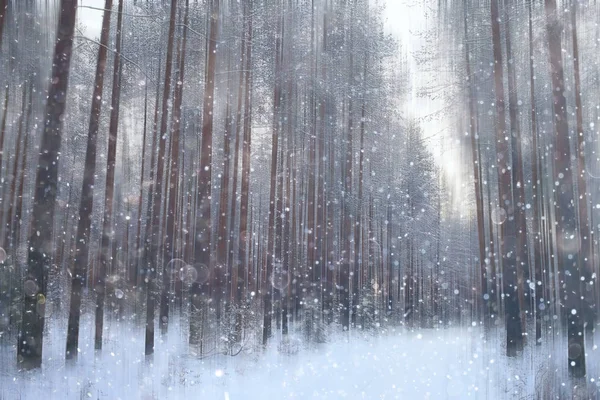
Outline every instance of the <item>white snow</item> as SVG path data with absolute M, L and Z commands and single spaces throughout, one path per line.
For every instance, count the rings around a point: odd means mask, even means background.
M 215 355 L 201 359 L 191 354 L 187 344 L 187 333 L 175 317 L 164 342 L 157 331 L 156 353 L 147 360 L 143 353 L 145 332 L 130 322 L 107 323 L 107 335 L 102 353 L 93 351 L 93 315 L 87 312 L 82 318 L 79 360 L 65 364 L 64 355 L 66 328 L 64 323 L 54 321 L 47 327 L 50 339 L 45 340 L 43 369 L 31 372 L 16 371 L 15 347 L 4 343 L 0 348 L 0 399 L 216 399 L 234 400 L 249 399 L 504 399 L 533 398 L 543 385 L 563 385 L 568 390 L 570 383 L 568 379 L 558 382 L 554 376 L 565 376 L 566 359 L 547 355 L 559 353 L 561 339 L 556 340 L 558 348 L 528 346 L 528 350 L 521 358 L 507 360 L 498 339 L 485 341 L 479 328 L 455 328 L 409 332 L 404 329 L 384 333 L 378 337 L 339 335 L 329 343 L 305 348 L 298 338 L 293 337 L 283 353 L 280 338 L 275 338 L 268 349 L 246 348 L 237 356 Z M 588 356 L 589 368 L 597 372 L 597 362 Z M 535 359 L 530 352 L 531 348 L 545 355 Z M 597 378 L 588 381 L 591 386 L 599 382 Z

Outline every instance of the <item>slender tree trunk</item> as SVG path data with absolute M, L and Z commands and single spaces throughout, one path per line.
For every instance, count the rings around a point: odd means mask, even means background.
M 342 237 L 344 237 L 343 263 L 340 267 L 340 301 L 342 309 L 340 321 L 343 329 L 350 329 L 350 268 L 354 247 L 352 242 L 353 220 L 351 209 L 351 199 L 353 183 L 353 100 L 351 95 L 348 99 L 347 122 L 347 132 L 345 156 L 344 180 L 343 218 Z M 349 55 L 348 84 L 351 85 L 354 79 L 354 69 L 352 24 L 354 20 L 353 10 L 351 7 L 349 19 L 350 30 L 349 37 Z
M 230 72 L 228 74 L 226 96 L 226 104 L 224 134 L 223 165 L 223 170 L 221 178 L 221 186 L 219 200 L 219 206 L 217 220 L 217 263 L 215 266 L 215 274 L 219 275 L 218 279 L 221 286 L 217 288 L 217 298 L 219 299 L 216 305 L 217 313 L 217 321 L 221 320 L 222 297 L 223 291 L 229 291 L 230 285 L 223 281 L 225 276 L 231 276 L 231 267 L 228 263 L 228 245 L 229 237 L 228 233 L 229 229 L 228 222 L 230 220 L 228 211 L 229 207 L 230 192 L 231 158 L 232 123 L 231 106 L 231 82 L 232 78 Z M 231 56 L 229 54 L 227 64 L 227 71 L 231 70 Z M 226 295 L 225 301 L 228 300 Z
M 137 261 L 139 258 L 140 241 L 142 221 L 143 201 L 143 194 L 144 180 L 146 169 L 146 149 L 148 140 L 147 135 L 148 99 L 148 85 L 145 86 L 144 103 L 144 114 L 142 148 L 140 182 L 140 188 L 137 203 L 137 227 L 135 239 L 135 259 L 136 261 L 131 273 L 128 277 L 130 283 L 135 286 L 137 285 L 138 265 Z
M 580 244 L 580 237 L 577 225 L 577 218 L 574 200 L 574 179 L 571 167 L 571 159 L 569 137 L 567 106 L 566 102 L 561 39 L 562 27 L 558 18 L 556 0 L 545 0 L 545 6 L 547 26 L 554 111 L 554 123 L 555 145 L 554 159 L 555 169 L 555 181 L 559 183 L 554 194 L 555 200 L 556 226 L 557 254 L 559 272 L 564 283 L 562 296 L 564 296 L 563 303 L 567 316 L 568 352 L 569 361 L 568 365 L 569 375 L 579 378 L 586 375 L 584 336 L 584 315 L 580 297 L 580 281 L 582 260 L 579 254 Z
M 156 152 L 155 150 L 157 142 L 160 95 L 160 81 L 162 60 L 159 54 L 157 80 L 156 84 L 155 101 L 152 134 L 150 165 L 149 177 L 148 181 L 144 181 L 144 175 L 142 174 L 140 182 L 139 205 L 137 241 L 137 253 L 139 258 L 142 247 L 142 237 L 141 233 L 142 219 L 143 191 L 146 182 L 150 182 L 148 189 L 148 197 L 146 214 L 145 241 L 149 239 L 151 232 L 151 227 L 150 222 L 152 210 L 153 186 Z M 136 276 L 135 285 L 141 284 L 139 271 L 141 266 L 142 270 L 146 270 L 145 265 L 138 265 L 136 272 Z M 142 254 L 141 264 L 145 264 L 145 245 L 143 246 L 144 254 Z
M 27 177 L 27 156 L 29 147 L 30 133 L 30 124 L 32 119 L 33 107 L 32 100 L 34 88 L 33 80 L 30 80 L 29 89 L 29 97 L 30 101 L 25 122 L 25 135 L 23 148 L 24 148 L 23 156 L 21 160 L 21 165 L 19 169 L 19 186 L 17 191 L 16 206 L 13 223 L 16 227 L 15 240 L 16 245 L 15 248 L 20 245 L 20 240 L 22 225 L 24 194 L 24 188 L 25 180 Z
M 246 53 L 244 71 L 245 69 L 244 94 L 244 104 L 243 127 L 241 180 L 240 215 L 238 242 L 239 274 L 243 271 L 251 269 L 251 265 L 248 261 L 248 255 L 252 237 L 248 230 L 249 198 L 250 159 L 251 155 L 252 101 L 251 91 L 252 87 L 252 47 L 253 33 L 252 26 L 253 0 L 249 0 L 243 4 L 247 7 L 245 16 L 248 20 L 247 24 L 246 43 Z M 251 275 L 248 271 L 247 281 L 245 286 L 248 290 L 251 286 Z
M 93 94 L 85 160 L 81 197 L 79 208 L 79 217 L 76 236 L 76 251 L 71 286 L 70 308 L 67 333 L 66 354 L 66 359 L 78 359 L 78 341 L 81 307 L 82 289 L 87 276 L 87 269 L 90 244 L 90 230 L 93 205 L 94 187 L 96 171 L 96 163 L 97 141 L 102 103 L 105 70 L 106 66 L 107 48 L 110 30 L 110 23 L 112 4 L 112 0 L 105 0 L 104 11 Z
M 543 196 L 541 196 L 539 170 L 537 113 L 535 94 L 534 46 L 533 35 L 532 0 L 528 4 L 529 53 L 530 85 L 531 113 L 531 128 L 532 140 L 531 153 L 533 192 L 533 216 L 534 242 L 534 265 L 535 285 L 534 311 L 536 318 L 535 326 L 536 334 L 536 345 L 542 345 L 542 315 L 541 310 L 538 305 L 538 299 L 543 298 L 543 286 L 540 286 L 540 282 L 543 282 L 542 273 L 541 233 L 540 206 Z
M 3 108 L 3 112 L 2 119 L 0 123 L 0 179 L 6 180 L 7 178 L 6 169 L 3 169 L 3 159 L 5 143 L 5 138 L 8 115 L 9 104 L 10 98 L 10 86 L 7 82 L 5 89 L 5 96 Z M 4 203 L 0 207 L 0 240 L 4 240 L 3 239 L 7 234 L 5 232 L 5 226 Z M 2 181 L 0 181 L 0 195 L 4 199 L 6 195 L 4 185 Z
M 271 336 L 273 286 L 270 282 L 273 274 L 273 265 L 274 259 L 277 255 L 274 250 L 276 207 L 277 175 L 279 149 L 279 145 L 282 117 L 280 108 L 282 95 L 282 76 L 281 72 L 282 66 L 283 40 L 281 7 L 277 7 L 279 13 L 277 27 L 277 36 L 275 46 L 275 63 L 274 106 L 273 114 L 274 118 L 272 130 L 272 139 L 270 180 L 269 203 L 269 211 L 266 270 L 266 286 L 263 299 L 264 309 L 264 315 L 262 343 L 266 345 L 268 340 Z
M 577 29 L 577 4 L 579 0 L 571 0 L 572 5 L 570 10 L 571 18 L 571 26 L 573 51 L 574 85 L 576 112 L 576 121 L 577 129 L 576 134 L 577 140 L 575 148 L 578 169 L 577 184 L 579 220 L 579 224 L 581 245 L 581 273 L 584 280 L 584 284 L 595 286 L 596 277 L 593 274 L 594 269 L 590 222 L 588 215 L 588 204 L 589 202 L 586 177 L 587 172 L 586 170 L 585 139 L 583 123 L 583 109 L 581 97 L 582 88 L 581 85 L 579 51 Z M 591 290 L 584 300 L 584 314 L 581 318 L 585 318 L 586 336 L 592 339 L 594 330 L 597 311 L 594 294 Z
M 116 254 L 110 259 L 108 258 L 110 243 L 113 242 L 113 250 L 117 244 L 114 240 L 112 218 L 113 214 L 116 162 L 117 142 L 119 118 L 120 96 L 122 77 L 121 53 L 122 37 L 122 20 L 123 0 L 119 0 L 118 6 L 117 25 L 115 42 L 116 46 L 113 68 L 112 90 L 108 142 L 108 149 L 106 161 L 106 168 L 104 208 L 100 249 L 99 267 L 95 289 L 96 293 L 95 336 L 95 349 L 100 350 L 102 346 L 103 334 L 103 322 L 106 292 L 107 294 L 106 278 L 108 271 L 108 263 L 116 261 Z M 109 293 L 113 292 L 113 288 L 109 287 Z
M 359 282 L 360 270 L 363 263 L 364 265 L 364 256 L 361 261 L 361 247 L 362 243 L 361 236 L 361 232 L 363 217 L 363 196 L 364 174 L 364 140 L 365 132 L 366 110 L 365 98 L 366 94 L 367 60 L 368 56 L 365 51 L 364 59 L 363 74 L 361 112 L 360 133 L 360 143 L 358 151 L 359 155 L 358 188 L 357 212 L 355 217 L 357 222 L 354 226 L 354 256 L 352 284 L 352 303 L 351 326 L 355 327 L 357 316 L 359 309 L 359 293 L 360 291 Z
M 212 228 L 211 219 L 212 149 L 213 119 L 217 49 L 217 43 L 220 13 L 220 0 L 212 0 L 210 11 L 209 41 L 208 41 L 202 123 L 202 138 L 200 154 L 200 166 L 197 198 L 198 202 L 195 223 L 196 234 L 195 255 L 195 261 L 211 271 L 213 267 L 210 255 L 211 247 L 211 232 Z M 194 344 L 199 343 L 200 338 L 195 331 L 197 327 L 192 326 L 200 321 L 200 312 L 202 291 L 200 282 L 193 282 L 192 287 L 192 313 L 190 319 L 190 343 Z M 212 290 L 219 290 L 219 288 L 212 285 Z M 213 284 L 217 283 L 213 276 Z
M 13 247 L 16 239 L 14 229 L 14 215 L 15 197 L 16 193 L 19 161 L 22 149 L 22 145 L 24 140 L 23 136 L 25 121 L 27 117 L 27 109 L 32 107 L 27 107 L 27 100 L 28 94 L 27 87 L 30 85 L 22 84 L 22 103 L 18 121 L 18 131 L 16 141 L 16 147 L 13 161 L 12 174 L 8 177 L 11 181 L 8 198 L 8 208 L 6 216 L 6 227 L 7 233 L 2 244 L 5 250 Z M 25 152 L 28 148 L 24 148 Z
M 233 177 L 232 187 L 234 195 L 234 199 L 238 199 L 238 187 L 240 156 L 240 142 L 242 142 L 242 118 L 245 82 L 246 73 L 245 69 L 246 49 L 246 27 L 247 21 L 246 11 L 247 7 L 244 3 L 242 7 L 243 11 L 242 17 L 243 21 L 239 69 L 238 87 L 236 113 L 235 120 L 235 130 Z M 243 269 L 240 269 L 241 263 L 232 263 L 238 266 L 231 271 L 233 277 L 231 286 L 232 300 L 234 304 L 239 305 L 242 297 L 242 282 Z M 228 241 L 227 252 L 230 259 L 234 260 L 233 254 L 234 230 L 232 225 L 227 235 L 229 239 Z M 236 219 L 236 201 L 233 201 L 230 208 L 232 224 L 234 224 Z M 238 314 L 237 318 L 242 316 Z
M 27 369 L 40 367 L 42 362 L 44 316 L 40 312 L 41 308 L 37 306 L 38 302 L 45 302 L 47 272 L 55 251 L 49 247 L 48 238 L 53 237 L 54 210 L 58 184 L 58 168 L 62 131 L 62 120 L 65 109 L 74 31 L 76 20 L 77 0 L 61 0 L 53 60 L 53 66 L 48 94 L 36 176 L 36 186 L 33 202 L 31 234 L 29 242 L 27 278 L 25 282 L 25 292 L 23 306 L 23 318 L 17 346 L 17 353 L 20 366 Z
M 167 210 L 166 234 L 165 239 L 165 260 L 170 260 L 176 257 L 175 251 L 176 245 L 176 236 L 178 221 L 176 205 L 179 192 L 180 173 L 179 166 L 181 120 L 181 111 L 183 96 L 183 87 L 185 68 L 185 62 L 187 39 L 187 27 L 189 19 L 189 0 L 186 0 L 183 33 L 181 53 L 178 70 L 177 85 L 175 89 L 172 122 L 171 152 L 170 157 L 170 187 Z M 165 332 L 168 325 L 169 317 L 169 305 L 171 300 L 169 294 L 171 283 L 171 276 L 174 276 L 175 270 L 165 270 L 163 274 L 163 282 L 161 294 L 160 312 L 159 319 L 161 325 L 161 329 Z M 173 264 L 171 268 L 175 268 Z
M 526 333 L 526 312 L 531 316 L 532 308 L 531 298 L 529 294 L 529 283 L 530 277 L 527 232 L 527 225 L 525 211 L 525 185 L 523 175 L 523 162 L 521 140 L 521 130 L 518 115 L 517 83 L 513 57 L 511 31 L 509 22 L 508 5 L 511 0 L 505 0 L 505 40 L 507 59 L 507 70 L 509 109 L 509 115 L 511 135 L 512 164 L 511 169 L 512 174 L 513 200 L 517 233 L 516 261 L 518 294 L 521 317 L 522 328 Z M 523 336 L 524 341 L 527 336 Z
M 467 3 L 465 0 L 463 5 L 464 19 L 465 51 L 465 61 L 469 95 L 468 93 L 469 115 L 469 129 L 474 182 L 473 180 L 476 205 L 477 224 L 479 251 L 480 281 L 482 295 L 488 294 L 488 299 L 483 302 L 482 316 L 486 328 L 489 328 L 490 305 L 489 300 L 490 299 L 487 286 L 486 255 L 484 219 L 483 201 L 482 197 L 480 169 L 480 158 L 478 150 L 477 114 L 475 107 L 475 102 L 473 90 L 473 78 L 471 68 L 471 58 L 468 34 Z
M 509 148 L 506 140 L 505 103 L 503 80 L 503 69 L 501 41 L 500 20 L 498 6 L 498 0 L 491 0 L 492 35 L 494 59 L 494 83 L 496 102 L 496 141 L 499 196 L 500 206 L 495 210 L 500 218 L 496 221 L 500 224 L 499 251 L 501 255 L 503 276 L 504 300 L 507 340 L 507 355 L 511 357 L 516 356 L 523 349 L 523 340 L 517 280 L 517 266 L 514 258 L 517 245 L 516 230 L 516 224 L 514 220 L 514 210 L 512 194 L 511 175 L 509 171 Z
M 0 49 L 2 48 L 3 36 L 4 27 L 5 23 L 5 18 L 8 11 L 8 4 L 9 0 L 0 0 Z
M 173 59 L 173 49 L 177 9 L 177 0 L 171 0 L 169 29 L 165 67 L 165 77 L 161 113 L 161 121 L 158 139 L 158 154 L 155 179 L 153 183 L 153 197 L 151 213 L 151 220 L 146 223 L 151 224 L 147 232 L 145 253 L 148 282 L 145 339 L 145 355 L 151 355 L 154 351 L 155 298 L 157 271 L 161 270 L 163 274 L 168 273 L 160 256 L 163 243 L 160 233 L 160 221 L 161 201 L 166 148 L 168 117 L 168 108 L 171 89 L 171 79 Z

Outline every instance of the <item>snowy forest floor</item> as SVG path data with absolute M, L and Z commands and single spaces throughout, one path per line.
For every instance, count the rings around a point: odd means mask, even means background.
M 17 371 L 15 347 L 4 338 L 0 347 L 0 399 L 220 399 L 224 400 L 253 399 L 528 399 L 599 398 L 600 362 L 595 349 L 588 356 L 588 377 L 586 382 L 574 382 L 567 378 L 566 359 L 562 338 L 539 346 L 528 346 L 522 357 L 507 359 L 498 336 L 484 340 L 482 330 L 477 327 L 411 331 L 404 328 L 392 330 L 377 336 L 360 334 L 332 335 L 327 343 L 307 346 L 292 335 L 288 346 L 282 346 L 281 337 L 275 337 L 267 349 L 245 348 L 236 356 L 214 355 L 201 359 L 192 355 L 187 344 L 187 330 L 185 321 L 174 317 L 168 333 L 163 337 L 158 332 L 155 353 L 150 359 L 144 356 L 144 329 L 133 323 L 108 321 L 103 351 L 99 354 L 93 350 L 93 312 L 82 315 L 79 359 L 75 362 L 64 362 L 66 323 L 62 318 L 52 319 L 46 327 L 44 362 L 41 370 L 30 372 Z M 580 397 L 575 394 L 583 388 L 588 393 Z

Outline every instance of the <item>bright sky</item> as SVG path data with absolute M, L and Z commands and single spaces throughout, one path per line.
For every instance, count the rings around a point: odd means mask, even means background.
M 86 26 L 85 34 L 91 38 L 95 38 L 99 37 L 101 27 L 102 17 L 102 11 L 98 10 L 94 10 L 87 8 L 80 7 L 78 11 L 78 16 L 79 20 L 82 24 Z M 79 4 L 82 6 L 88 6 L 102 9 L 104 6 L 104 0 L 79 0 Z

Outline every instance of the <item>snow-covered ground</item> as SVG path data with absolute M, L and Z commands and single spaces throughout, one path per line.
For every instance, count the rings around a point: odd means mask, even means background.
M 282 352 L 281 340 L 273 339 L 273 345 L 266 350 L 247 348 L 237 356 L 214 355 L 203 359 L 191 355 L 186 345 L 187 332 L 175 321 L 164 340 L 157 340 L 155 356 L 147 360 L 143 353 L 144 331 L 127 322 L 108 324 L 108 335 L 102 353 L 93 352 L 93 316 L 89 312 L 82 317 L 81 349 L 77 363 L 64 363 L 65 325 L 54 320 L 49 326 L 42 371 L 22 372 L 16 370 L 15 349 L 7 343 L 0 348 L 0 399 L 542 399 L 571 397 L 572 382 L 565 378 L 566 359 L 551 355 L 564 353 L 559 351 L 561 341 L 557 339 L 555 349 L 551 343 L 537 348 L 530 346 L 522 358 L 507 360 L 497 339 L 484 340 L 480 328 L 450 328 L 409 332 L 405 330 L 390 331 L 378 337 L 339 335 L 328 343 L 305 348 L 297 338 Z M 596 354 L 589 354 L 590 376 L 597 376 L 587 380 L 588 391 L 597 394 L 598 358 Z M 539 352 L 536 358 L 530 352 L 532 347 Z

